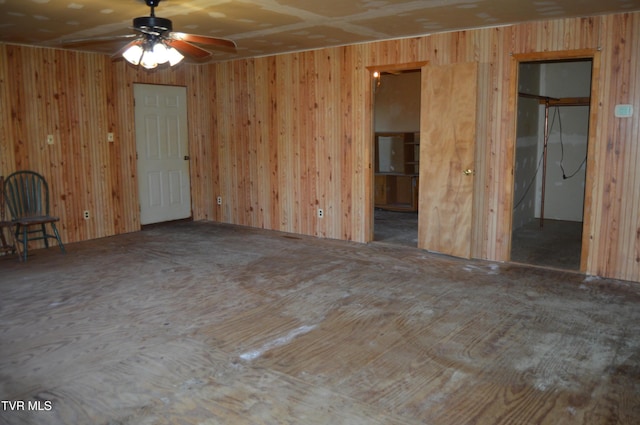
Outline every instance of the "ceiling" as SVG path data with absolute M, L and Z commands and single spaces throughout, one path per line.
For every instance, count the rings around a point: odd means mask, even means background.
M 522 22 L 626 12 L 640 10 L 640 0 L 364 0 L 162 0 L 155 10 L 156 16 L 173 20 L 174 31 L 231 39 L 237 43 L 237 53 L 214 52 L 211 60 L 216 61 L 259 56 L 380 40 L 407 37 L 454 30 L 504 25 Z M 62 47 L 65 40 L 72 40 L 130 34 L 133 17 L 148 16 L 151 11 L 142 0 L 0 0 L 0 42 L 55 47 Z M 72 49 L 112 54 L 129 40 L 121 40 L 117 43 L 103 41 L 77 44 Z

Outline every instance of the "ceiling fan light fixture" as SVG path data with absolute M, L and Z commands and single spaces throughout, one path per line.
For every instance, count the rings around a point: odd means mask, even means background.
M 152 69 L 157 67 L 158 66 L 158 62 L 154 53 L 153 50 L 149 49 L 144 51 L 140 60 L 140 65 L 147 69 Z
M 172 47 L 170 47 L 167 51 L 169 64 L 172 66 L 176 65 L 182 61 L 184 57 L 178 50 Z
M 128 62 L 134 65 L 140 65 L 147 69 L 151 69 L 156 68 L 159 64 L 163 64 L 169 62 L 170 67 L 176 65 L 182 61 L 185 57 L 176 49 L 167 45 L 161 40 L 157 41 L 148 41 L 141 45 L 137 44 L 133 45 L 123 52 L 122 55 Z
M 169 55 L 167 47 L 161 42 L 159 41 L 154 44 L 153 48 L 153 52 L 155 59 L 158 64 L 163 64 L 169 61 Z
M 139 45 L 136 44 L 129 47 L 122 55 L 127 61 L 134 65 L 138 65 L 142 56 L 143 52 L 143 48 Z

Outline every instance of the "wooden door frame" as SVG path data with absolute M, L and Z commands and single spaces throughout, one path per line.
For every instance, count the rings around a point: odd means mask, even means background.
M 368 123 L 365 136 L 368 141 L 367 145 L 369 162 L 369 171 L 365 180 L 366 186 L 366 192 L 365 201 L 368 205 L 365 216 L 365 244 L 374 241 L 374 193 L 375 189 L 374 185 L 375 175 L 375 125 L 374 121 L 375 107 L 375 99 L 374 95 L 375 87 L 375 83 L 374 72 L 380 72 L 403 71 L 419 69 L 423 71 L 424 67 L 428 65 L 429 61 L 418 61 L 414 62 L 380 65 L 371 65 L 365 67 L 368 72 L 368 86 L 366 99 Z M 421 81 L 420 88 L 421 93 L 423 88 Z M 422 132 L 422 123 L 420 123 L 420 132 Z M 418 192 L 418 201 L 420 196 Z
M 596 126 L 599 100 L 598 95 L 598 85 L 600 70 L 600 52 L 596 49 L 580 49 L 576 50 L 515 54 L 511 55 L 511 84 L 509 96 L 510 114 L 512 118 L 512 127 L 509 146 L 512 168 L 510 188 L 507 205 L 511 208 L 506 229 L 509 235 L 508 252 L 507 260 L 511 262 L 511 257 L 513 222 L 513 207 L 516 151 L 517 131 L 518 90 L 519 78 L 519 64 L 525 62 L 538 62 L 583 59 L 592 61 L 589 119 L 587 147 L 587 157 L 585 175 L 585 183 L 583 209 L 583 219 L 580 264 L 580 272 L 586 272 L 591 248 L 591 238 L 592 204 L 595 169 L 595 148 Z

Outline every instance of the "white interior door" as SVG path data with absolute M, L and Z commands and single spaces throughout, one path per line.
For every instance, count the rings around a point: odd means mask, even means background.
M 140 221 L 142 225 L 187 218 L 191 217 L 191 209 L 187 130 L 186 88 L 182 87 L 142 84 L 134 84 L 136 141 L 138 158 L 137 163 L 140 206 Z

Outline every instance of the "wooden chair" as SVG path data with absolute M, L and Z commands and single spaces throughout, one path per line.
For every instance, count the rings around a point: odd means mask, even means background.
M 28 253 L 28 241 L 43 240 L 46 248 L 50 247 L 48 239 L 55 239 L 64 255 L 65 249 L 60 237 L 55 223 L 59 221 L 59 217 L 51 216 L 49 212 L 49 191 L 47 182 L 42 175 L 31 171 L 18 171 L 8 176 L 4 183 L 4 195 L 13 223 L 16 227 L 15 234 L 18 242 L 22 244 L 22 258 L 26 262 Z M 46 224 L 51 227 L 53 234 L 47 233 Z
M 0 253 L 10 253 L 17 252 L 19 260 L 22 260 L 22 256 L 18 245 L 14 231 L 15 222 L 5 219 L 6 207 L 4 199 L 4 193 L 3 189 L 4 185 L 4 176 L 0 176 L 0 248 Z M 7 241 L 5 234 L 5 229 L 8 229 L 10 244 Z

